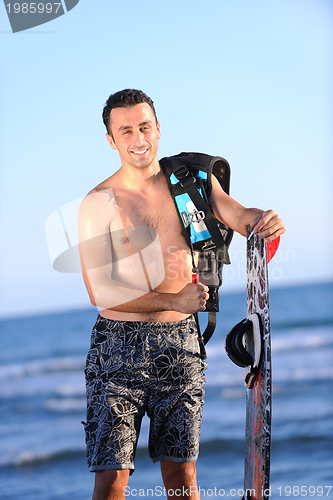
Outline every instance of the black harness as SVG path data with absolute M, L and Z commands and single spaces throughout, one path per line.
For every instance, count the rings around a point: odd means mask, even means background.
M 159 162 L 168 182 L 169 189 L 175 205 L 181 224 L 182 230 L 188 245 L 191 250 L 193 266 L 199 275 L 199 281 L 209 287 L 209 299 L 206 304 L 206 310 L 208 314 L 208 323 L 204 333 L 200 338 L 203 358 L 205 357 L 204 346 L 212 336 L 216 325 L 216 314 L 219 310 L 219 295 L 218 290 L 222 283 L 222 269 L 224 264 L 230 264 L 228 249 L 233 236 L 233 231 L 215 218 L 209 205 L 209 200 L 212 190 L 211 174 L 216 177 L 224 191 L 229 195 L 230 173 L 230 165 L 224 158 L 198 153 L 181 153 L 174 156 L 162 158 Z M 194 262 L 193 250 L 198 251 L 198 267 Z M 199 322 L 196 317 L 198 326 Z

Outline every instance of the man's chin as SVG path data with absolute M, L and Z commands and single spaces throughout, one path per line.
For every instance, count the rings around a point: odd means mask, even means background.
M 139 169 L 143 169 L 148 167 L 153 163 L 154 157 L 150 155 L 148 157 L 136 158 L 134 158 L 132 163 L 135 167 Z
M 140 163 L 135 165 L 135 169 L 136 168 L 140 170 L 142 170 L 148 168 L 152 163 L 152 161 L 146 161 L 144 162 L 140 162 Z

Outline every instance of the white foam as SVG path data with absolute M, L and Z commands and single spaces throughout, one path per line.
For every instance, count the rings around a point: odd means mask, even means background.
M 17 378 L 26 376 L 30 376 L 43 373 L 50 372 L 81 370 L 84 366 L 85 361 L 83 357 L 60 357 L 58 358 L 52 358 L 41 360 L 35 360 L 20 364 L 9 364 L 0 366 L 0 380 L 3 381 L 7 379 Z
M 66 412 L 81 411 L 86 409 L 86 399 L 68 398 L 64 398 L 62 399 L 50 399 L 46 402 L 45 407 L 49 410 L 57 412 Z
M 80 452 L 84 452 L 85 450 L 84 444 L 80 447 L 76 445 L 76 448 L 67 449 L 65 448 L 53 451 L 48 452 L 42 451 L 31 452 L 26 450 L 22 451 L 18 451 L 13 453 L 8 452 L 4 455 L 0 456 L 0 468 L 11 466 L 18 467 L 23 465 L 27 465 L 39 462 L 44 462 L 52 459 L 62 454 Z
M 83 370 L 78 371 L 42 372 L 29 376 L 20 377 L 20 378 L 7 379 L 5 383 L 0 383 L 0 396 L 4 398 L 19 397 L 25 397 L 33 395 L 49 395 L 72 396 L 81 396 L 85 395 L 85 383 Z
M 305 381 L 325 380 L 329 380 L 333 379 L 333 367 L 331 366 L 324 367 L 318 368 L 313 368 L 309 367 L 301 367 L 292 369 L 279 370 L 275 372 L 273 370 L 273 378 L 274 382 L 282 382 L 286 381 L 290 382 Z
M 325 346 L 333 345 L 333 334 L 332 329 L 324 333 L 321 329 L 316 332 L 314 329 L 311 329 L 311 333 L 306 329 L 298 329 L 293 329 L 291 334 L 280 337 L 276 337 L 272 333 L 272 352 L 276 352 L 296 349 L 313 349 Z

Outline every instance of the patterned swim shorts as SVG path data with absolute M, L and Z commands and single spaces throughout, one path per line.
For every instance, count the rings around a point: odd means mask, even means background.
M 90 471 L 113 469 L 130 469 L 132 474 L 134 467 L 134 460 L 142 417 L 146 412 L 150 420 L 149 451 L 152 461 L 169 460 L 180 462 L 194 462 L 198 458 L 205 377 L 203 372 L 207 365 L 200 356 L 197 327 L 193 316 L 178 322 L 146 322 L 109 320 L 98 315 L 97 320 L 92 332 L 91 344 L 86 363 L 87 419 L 85 426 L 88 466 Z

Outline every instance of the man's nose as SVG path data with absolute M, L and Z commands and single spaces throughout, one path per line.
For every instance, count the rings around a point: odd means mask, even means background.
M 135 141 L 136 142 L 140 143 L 144 142 L 144 134 L 141 130 L 137 130 L 134 137 Z

